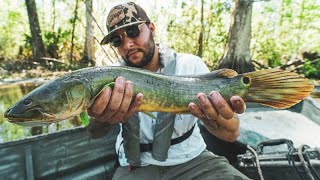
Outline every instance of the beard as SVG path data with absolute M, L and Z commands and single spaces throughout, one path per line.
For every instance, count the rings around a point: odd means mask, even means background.
M 153 39 L 152 32 L 150 32 L 149 38 L 148 42 L 144 44 L 145 50 L 138 48 L 133 50 L 137 50 L 143 54 L 142 59 L 138 64 L 136 64 L 132 63 L 129 59 L 129 57 L 127 54 L 124 58 L 122 55 L 122 58 L 126 63 L 129 66 L 133 67 L 142 68 L 149 64 L 151 61 L 154 55 L 155 48 L 155 44 Z

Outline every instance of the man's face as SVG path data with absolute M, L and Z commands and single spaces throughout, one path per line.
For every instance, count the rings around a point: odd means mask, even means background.
M 121 45 L 118 47 L 118 51 L 121 56 L 126 63 L 130 66 L 135 67 L 142 68 L 149 64 L 149 63 L 152 59 L 154 55 L 155 45 L 153 38 L 153 34 L 152 33 L 154 29 L 153 26 L 149 28 L 151 24 L 148 26 L 148 25 L 144 23 L 139 26 L 140 32 L 139 36 L 135 38 L 131 38 L 124 34 L 125 30 L 126 29 L 119 29 L 115 34 L 121 35 L 122 39 Z

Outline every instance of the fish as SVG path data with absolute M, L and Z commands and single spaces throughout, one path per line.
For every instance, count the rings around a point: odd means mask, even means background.
M 96 97 L 105 89 L 107 85 L 114 83 L 115 79 L 120 76 L 133 82 L 134 86 L 134 95 L 142 93 L 144 98 L 139 110 L 143 112 L 169 112 L 179 114 L 190 113 L 187 105 L 191 102 L 199 103 L 196 96 L 200 92 L 208 94 L 212 91 L 217 91 L 222 95 L 224 99 L 228 100 L 235 95 L 242 97 L 245 102 L 253 102 L 272 107 L 282 109 L 291 107 L 307 97 L 313 89 L 313 84 L 306 78 L 296 73 L 277 69 L 266 69 L 242 74 L 230 69 L 221 69 L 213 71 L 209 73 L 197 75 L 185 75 L 171 76 L 153 72 L 137 68 L 122 66 L 108 66 L 104 67 L 90 67 L 74 71 L 57 78 L 42 85 L 27 94 L 5 111 L 4 116 L 10 122 L 26 126 L 41 126 L 46 125 L 73 117 L 85 112 L 93 103 Z

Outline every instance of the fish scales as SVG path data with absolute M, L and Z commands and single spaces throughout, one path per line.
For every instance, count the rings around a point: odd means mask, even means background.
M 119 66 L 112 66 L 108 67 L 94 67 L 78 70 L 64 75 L 37 88 L 22 98 L 5 112 L 5 116 L 11 122 L 23 125 L 39 125 L 48 124 L 69 118 L 75 116 L 88 109 L 105 86 L 115 81 L 116 78 L 120 76 L 134 83 L 134 94 L 143 93 L 144 97 L 139 110 L 149 112 L 155 111 L 160 112 L 185 113 L 189 113 L 188 106 L 190 102 L 198 103 L 197 94 L 202 92 L 208 95 L 212 91 L 218 91 L 227 101 L 232 96 L 237 95 L 241 97 L 247 102 L 254 102 L 276 108 L 287 108 L 299 102 L 308 96 L 313 89 L 313 85 L 305 78 L 295 73 L 274 69 L 270 69 L 257 71 L 238 75 L 235 71 L 228 69 L 220 69 L 207 74 L 184 76 L 170 76 L 135 68 Z

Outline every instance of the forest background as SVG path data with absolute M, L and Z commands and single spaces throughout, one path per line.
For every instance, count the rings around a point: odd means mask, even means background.
M 267 68 L 280 68 L 300 73 L 309 78 L 316 85 L 312 94 L 320 101 L 320 12 L 320 0 L 195 0 L 191 1 L 183 0 L 135 0 L 135 2 L 144 8 L 156 26 L 156 41 L 179 52 L 190 53 L 200 56 L 212 70 L 225 67 L 234 69 L 240 73 Z M 82 125 L 80 120 L 77 116 L 69 121 L 64 121 L 45 127 L 22 127 L 8 122 L 3 116 L 6 109 L 24 95 L 46 80 L 54 78 L 69 71 L 90 66 L 100 66 L 111 65 L 118 62 L 119 58 L 116 49 L 109 45 L 101 46 L 99 43 L 106 34 L 106 17 L 109 11 L 114 6 L 128 1 L 122 0 L 23 0 L 0 0 L 0 139 L 0 143 L 38 134 L 54 132 Z
M 275 67 L 279 67 L 302 73 L 309 78 L 320 79 L 320 0 L 269 0 L 265 1 L 241 0 L 197 0 L 193 1 L 175 0 L 156 1 L 136 0 L 135 2 L 144 8 L 151 19 L 156 25 L 156 41 L 175 50 L 200 56 L 212 70 L 217 67 L 226 56 L 231 27 L 234 22 L 237 3 L 250 2 L 250 8 L 243 11 L 250 11 L 250 22 L 251 26 L 249 40 L 249 57 L 256 69 Z M 0 26 L 0 77 L 5 78 L 20 76 L 36 77 L 40 75 L 38 71 L 67 71 L 89 66 L 95 66 L 110 65 L 120 59 L 115 49 L 108 45 L 102 46 L 99 43 L 107 32 L 105 25 L 107 13 L 113 6 L 128 1 L 116 0 L 105 1 L 101 0 L 28 0 L 24 1 L 16 0 L 1 0 L 0 5 L 0 15 L 1 19 Z M 31 7 L 36 9 L 39 26 L 39 36 L 43 44 L 43 52 L 36 57 L 33 49 L 35 45 L 30 28 L 30 12 L 27 6 L 28 2 Z

